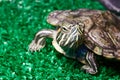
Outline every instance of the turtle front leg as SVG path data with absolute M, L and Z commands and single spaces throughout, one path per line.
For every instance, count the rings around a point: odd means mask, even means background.
M 35 51 L 39 50 L 45 46 L 46 42 L 46 37 L 54 38 L 53 37 L 53 32 L 56 32 L 52 30 L 42 30 L 38 32 L 35 36 L 34 40 L 30 43 L 29 48 L 30 51 Z
M 35 36 L 34 40 L 30 43 L 29 48 L 30 51 L 35 51 L 39 50 L 40 52 L 40 49 L 44 47 L 46 43 L 46 38 L 49 37 L 47 38 L 52 38 L 53 39 L 52 43 L 56 50 L 61 53 L 64 54 L 65 54 L 64 50 L 60 47 L 56 40 L 57 32 L 58 34 L 59 30 L 55 30 L 45 29 L 46 30 L 42 30 L 38 32 Z
M 81 69 L 86 71 L 88 73 L 92 74 L 96 74 L 98 72 L 97 67 L 94 56 L 94 53 L 92 52 L 88 52 L 86 55 L 86 63 Z

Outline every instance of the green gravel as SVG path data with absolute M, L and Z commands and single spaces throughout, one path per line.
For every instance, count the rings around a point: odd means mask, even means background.
M 105 10 L 105 8 L 96 0 L 0 0 L 0 80 L 120 80 L 120 73 L 119 62 L 113 62 L 109 61 L 109 65 L 107 60 L 104 61 L 104 58 L 100 59 L 98 59 L 99 67 L 99 72 L 97 75 L 93 75 L 87 74 L 80 70 L 80 68 L 82 64 L 75 60 L 70 59 L 65 57 L 61 54 L 60 54 L 55 50 L 51 44 L 52 39 L 47 39 L 47 44 L 45 48 L 40 51 L 42 52 L 29 52 L 28 50 L 28 46 L 34 37 L 35 34 L 40 30 L 44 28 L 50 28 L 54 29 L 54 27 L 50 25 L 46 22 L 46 18 L 49 13 L 55 10 L 79 9 L 81 8 L 96 9 Z M 66 3 L 65 5 L 65 1 L 67 1 Z

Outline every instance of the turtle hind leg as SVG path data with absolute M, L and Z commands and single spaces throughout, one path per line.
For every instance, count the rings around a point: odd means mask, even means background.
M 92 74 L 96 74 L 98 72 L 97 67 L 94 56 L 94 53 L 89 51 L 86 55 L 86 63 L 81 69 L 87 72 L 88 73 Z
M 46 43 L 46 39 L 47 37 L 51 38 L 55 38 L 54 35 L 54 34 L 58 33 L 54 30 L 49 30 L 45 29 L 47 30 L 42 30 L 38 32 L 35 36 L 34 40 L 30 43 L 29 48 L 30 51 L 35 51 L 39 50 L 40 52 L 40 49 L 44 47 Z

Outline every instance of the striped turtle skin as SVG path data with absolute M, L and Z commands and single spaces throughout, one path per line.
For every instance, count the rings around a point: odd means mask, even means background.
M 108 11 L 92 10 L 84 9 L 81 9 L 77 10 L 57 10 L 53 12 L 50 13 L 47 19 L 47 22 L 52 25 L 55 26 L 56 26 L 56 30 L 46 29 L 40 30 L 35 36 L 34 40 L 30 43 L 29 48 L 30 51 L 35 51 L 39 50 L 45 46 L 46 42 L 46 38 L 48 37 L 53 39 L 52 44 L 57 51 L 62 54 L 66 56 L 71 58 L 76 59 L 82 63 L 85 64 L 81 69 L 91 74 L 95 74 L 99 71 L 98 70 L 95 59 L 95 54 L 103 56 L 107 58 L 110 58 L 120 60 L 120 20 L 112 13 Z

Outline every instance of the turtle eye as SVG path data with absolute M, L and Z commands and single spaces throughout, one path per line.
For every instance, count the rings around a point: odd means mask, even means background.
M 70 30 L 66 29 L 68 28 L 62 27 L 62 31 L 64 32 L 68 32 Z
M 68 31 L 67 30 L 64 26 L 63 29 L 64 31 Z

